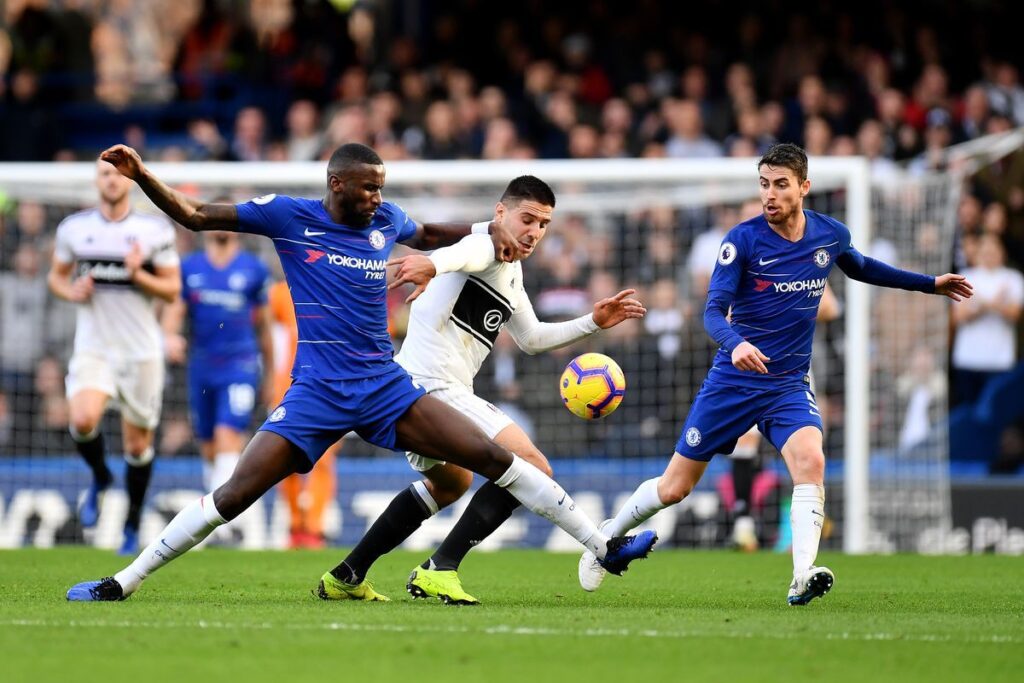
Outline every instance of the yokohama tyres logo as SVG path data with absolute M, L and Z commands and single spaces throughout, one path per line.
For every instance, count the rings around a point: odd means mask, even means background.
M 755 283 L 754 288 L 756 292 L 763 292 L 772 287 L 775 293 L 794 293 L 808 291 L 819 292 L 824 289 L 826 282 L 826 278 L 820 278 L 787 282 L 775 282 L 754 278 Z
M 311 249 L 306 249 L 308 257 L 305 259 L 305 263 L 314 263 L 325 255 L 325 252 L 323 251 Z

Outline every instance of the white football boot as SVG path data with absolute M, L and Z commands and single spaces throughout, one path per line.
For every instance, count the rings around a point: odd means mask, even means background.
M 826 567 L 813 567 L 795 577 L 789 589 L 787 601 L 789 605 L 805 605 L 815 598 L 823 596 L 830 591 L 834 582 L 834 573 Z

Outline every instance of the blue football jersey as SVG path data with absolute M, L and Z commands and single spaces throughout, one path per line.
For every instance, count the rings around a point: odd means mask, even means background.
M 193 363 L 212 362 L 218 363 L 236 359 L 250 359 L 258 354 L 259 348 L 254 326 L 254 311 L 266 305 L 270 274 L 266 265 L 255 256 L 243 251 L 230 263 L 222 268 L 215 267 L 204 252 L 193 253 L 181 263 L 182 296 L 187 305 L 191 342 L 191 358 Z
M 326 379 L 350 379 L 376 376 L 386 369 L 395 354 L 387 324 L 385 264 L 395 243 L 410 239 L 415 235 L 416 225 L 399 206 L 389 202 L 382 203 L 368 227 L 353 227 L 334 223 L 319 200 L 268 195 L 237 206 L 241 231 L 263 235 L 272 239 L 279 255 L 291 293 L 297 319 L 298 341 L 292 377 L 310 376 Z
M 766 382 L 801 380 L 809 370 L 816 316 L 829 274 L 837 259 L 852 248 L 850 233 L 846 225 L 828 216 L 805 209 L 806 225 L 804 236 L 798 242 L 790 242 L 772 230 L 763 215 L 738 224 L 724 237 L 709 287 L 709 292 L 720 291 L 732 296 L 731 327 L 740 336 L 758 348 L 770 360 L 765 363 L 769 375 L 739 370 L 732 365 L 730 352 L 720 348 L 715 357 L 709 379 L 747 386 L 764 387 Z

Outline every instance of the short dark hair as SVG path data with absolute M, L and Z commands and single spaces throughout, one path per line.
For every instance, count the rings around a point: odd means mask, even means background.
M 787 168 L 793 171 L 797 177 L 798 181 L 802 182 L 807 179 L 808 169 L 808 161 L 805 151 L 797 145 L 790 143 L 782 143 L 771 146 L 757 164 L 758 171 L 764 165 Z
M 515 178 L 511 181 L 502 195 L 500 201 L 507 206 L 517 204 L 524 200 L 532 200 L 544 205 L 554 207 L 556 202 L 554 192 L 545 182 L 532 175 L 526 175 Z
M 348 143 L 340 146 L 334 151 L 329 160 L 327 169 L 329 174 L 334 174 L 342 172 L 350 166 L 358 164 L 383 165 L 382 159 L 371 147 L 358 143 Z

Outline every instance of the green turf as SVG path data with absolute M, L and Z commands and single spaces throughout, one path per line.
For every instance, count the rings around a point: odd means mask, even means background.
M 446 607 L 437 602 L 413 601 L 404 591 L 405 577 L 420 556 L 398 552 L 381 560 L 371 573 L 377 588 L 394 599 L 388 604 L 325 603 L 311 597 L 310 589 L 342 553 L 254 553 L 214 550 L 193 553 L 152 577 L 140 592 L 124 603 L 68 604 L 63 594 L 73 582 L 109 575 L 123 563 L 109 552 L 72 548 L 0 552 L 0 678 L 4 681 L 90 681 L 287 682 L 466 681 L 534 683 L 538 681 L 686 682 L 695 681 L 1024 681 L 1024 558 L 989 556 L 950 558 L 909 556 L 875 557 L 823 556 L 819 561 L 834 568 L 838 579 L 832 593 L 804 608 L 787 607 L 784 600 L 790 559 L 783 555 L 659 551 L 621 578 L 610 577 L 599 593 L 583 594 L 575 584 L 576 557 L 522 550 L 470 555 L 461 572 L 467 589 L 485 602 L 479 607 Z

